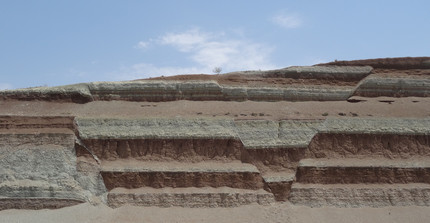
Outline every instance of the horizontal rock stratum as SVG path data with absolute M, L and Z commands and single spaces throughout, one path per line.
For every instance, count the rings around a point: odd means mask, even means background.
M 205 207 L 220 207 L 229 208 L 245 205 L 276 205 L 282 202 L 313 207 L 335 206 L 342 207 L 426 206 L 430 205 L 430 57 L 414 58 L 393 58 L 351 61 L 340 61 L 312 66 L 263 71 L 246 71 L 215 75 L 183 75 L 122 82 L 96 82 L 54 87 L 42 87 L 0 91 L 0 209 L 30 209 L 59 208 L 83 203 L 98 204 L 103 203 L 115 208 L 125 205 L 166 207 L 176 206 L 196 208 Z

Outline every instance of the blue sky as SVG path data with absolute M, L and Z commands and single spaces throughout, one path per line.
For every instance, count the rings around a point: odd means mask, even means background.
M 367 0 L 355 1 L 306 1 L 268 0 L 264 1 L 220 0 L 215 1 L 191 0 L 174 1 L 92 0 L 26 0 L 0 0 L 0 89 L 8 89 L 38 86 L 52 86 L 93 81 L 117 81 L 186 73 L 212 73 L 213 67 L 221 67 L 223 72 L 242 70 L 262 70 L 286 67 L 293 65 L 309 65 L 328 61 L 388 57 L 417 56 L 430 56 L 430 0 L 390 1 Z

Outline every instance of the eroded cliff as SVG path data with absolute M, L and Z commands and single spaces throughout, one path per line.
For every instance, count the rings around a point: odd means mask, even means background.
M 0 209 L 19 208 L 39 209 L 63 207 L 85 202 L 93 204 L 104 203 L 112 207 L 117 207 L 127 204 L 142 206 L 227 207 L 250 204 L 268 204 L 287 201 L 297 205 L 355 207 L 430 205 L 430 105 L 429 58 L 397 58 L 376 60 L 344 61 L 308 67 L 292 67 L 278 70 L 238 72 L 220 75 L 188 75 L 122 82 L 101 82 L 55 87 L 20 89 L 0 92 Z

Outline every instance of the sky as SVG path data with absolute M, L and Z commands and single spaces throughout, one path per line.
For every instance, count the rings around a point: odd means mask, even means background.
M 430 56 L 430 0 L 391 1 L 385 0 L 337 0 L 314 1 L 262 0 L 170 0 L 36 0 L 0 0 L 0 90 L 40 86 L 54 86 L 95 81 L 116 81 L 182 74 L 214 73 L 215 66 L 221 68 L 223 73 L 242 70 L 266 70 L 298 65 L 309 65 L 337 60 L 347 60 L 392 57 L 417 56 Z

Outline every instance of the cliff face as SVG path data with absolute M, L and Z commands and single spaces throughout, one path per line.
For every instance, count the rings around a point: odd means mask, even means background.
M 47 88 L 20 89 L 0 92 L 0 209 L 17 208 L 57 208 L 87 202 L 94 204 L 105 203 L 114 208 L 127 204 L 142 206 L 227 207 L 257 203 L 262 205 L 285 201 L 308 206 L 374 207 L 389 206 L 430 205 L 430 79 L 429 58 L 397 58 L 355 61 L 343 61 L 308 67 L 292 67 L 278 70 L 238 72 L 220 75 L 189 75 L 122 82 L 99 82 Z

